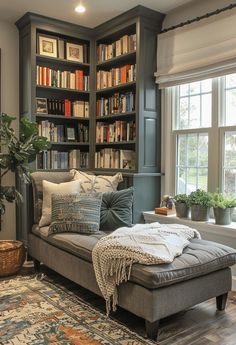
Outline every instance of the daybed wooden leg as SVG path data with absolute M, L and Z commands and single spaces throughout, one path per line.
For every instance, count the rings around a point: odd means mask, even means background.
M 160 320 L 158 320 L 154 322 L 150 322 L 146 320 L 145 319 L 145 323 L 146 333 L 148 337 L 149 338 L 153 340 L 157 340 L 158 335 L 159 321 Z
M 40 262 L 38 260 L 34 259 L 33 260 L 34 268 L 36 273 L 40 272 Z
M 217 309 L 221 311 L 225 310 L 227 300 L 228 294 L 229 293 L 224 293 L 226 294 L 223 294 L 219 296 L 216 297 L 216 303 Z

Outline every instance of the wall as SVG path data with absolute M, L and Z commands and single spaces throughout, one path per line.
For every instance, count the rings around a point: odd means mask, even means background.
M 19 113 L 19 65 L 18 58 L 19 52 L 18 31 L 14 24 L 8 23 L 0 20 L 0 37 L 1 59 L 1 111 L 14 116 L 18 117 Z M 15 227 L 16 229 L 15 218 L 15 204 L 6 204 L 6 213 L 2 220 L 2 230 L 0 233 L 0 239 L 15 239 L 16 234 Z M 15 178 L 13 174 L 8 174 L 2 184 L 10 185 L 14 184 Z M 18 121 L 15 121 L 15 129 L 18 130 Z
M 192 19 L 210 12 L 214 11 L 219 8 L 220 9 L 225 7 L 231 4 L 233 0 L 194 0 L 186 5 L 184 5 L 179 7 L 175 10 L 169 12 L 165 18 L 164 22 L 163 23 L 163 28 L 166 28 L 171 26 L 176 25 L 184 21 Z

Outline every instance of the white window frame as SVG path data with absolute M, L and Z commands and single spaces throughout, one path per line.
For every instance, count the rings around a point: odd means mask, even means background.
M 162 155 L 161 170 L 164 174 L 161 189 L 162 195 L 165 194 L 176 195 L 176 183 L 175 179 L 176 174 L 177 144 L 177 134 L 204 133 L 208 133 L 208 176 L 212 177 L 208 181 L 208 191 L 213 192 L 221 188 L 222 177 L 219 173 L 219 164 L 222 166 L 222 159 L 219 163 L 220 150 L 219 135 L 221 128 L 217 127 L 221 120 L 219 117 L 220 112 L 219 87 L 218 79 L 212 79 L 212 127 L 196 128 L 176 130 L 173 125 L 176 118 L 175 114 L 176 106 L 176 88 L 167 88 L 162 91 Z
M 224 143 L 225 133 L 228 132 L 236 131 L 236 125 L 230 126 L 226 126 L 223 120 L 224 104 L 224 99 L 223 95 L 224 83 L 222 78 L 214 78 L 212 81 L 212 126 L 209 128 L 204 128 L 177 130 L 173 130 L 173 125 L 176 118 L 175 114 L 176 106 L 176 97 L 175 92 L 176 88 L 167 88 L 162 91 L 162 109 L 161 113 L 162 119 L 162 125 L 161 166 L 161 171 L 164 175 L 161 184 L 161 191 L 162 195 L 167 194 L 175 196 L 176 192 L 176 170 L 177 148 L 177 134 L 194 133 L 198 133 L 203 132 L 208 133 L 208 192 L 222 191 L 223 187 L 223 173 L 224 151 Z M 236 221 L 236 209 L 232 220 Z

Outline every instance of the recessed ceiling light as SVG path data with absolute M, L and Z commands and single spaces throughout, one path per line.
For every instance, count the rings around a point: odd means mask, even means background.
M 80 13 L 84 13 L 86 10 L 86 9 L 83 5 L 79 4 L 81 5 L 78 5 L 75 9 L 76 12 Z

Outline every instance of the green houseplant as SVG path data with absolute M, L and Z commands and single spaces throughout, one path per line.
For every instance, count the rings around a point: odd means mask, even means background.
M 0 153 L 0 169 L 1 173 L 0 178 L 0 212 L 3 216 L 5 212 L 5 201 L 10 202 L 23 200 L 21 194 L 16 190 L 15 186 L 8 186 L 2 185 L 2 178 L 10 171 L 15 173 L 27 184 L 30 180 L 30 164 L 36 159 L 36 155 L 43 150 L 50 148 L 50 144 L 45 137 L 38 136 L 37 124 L 31 122 L 26 118 L 22 118 L 20 122 L 19 137 L 17 137 L 13 128 L 12 127 L 12 122 L 16 119 L 4 113 L 0 113 L 0 129 L 1 149 L 2 153 Z
M 195 221 L 205 221 L 209 220 L 209 214 L 211 205 L 212 207 L 211 200 L 212 202 L 212 197 L 210 193 L 205 191 L 201 189 L 197 189 L 196 191 L 192 192 L 189 196 L 189 201 L 191 208 L 191 219 Z
M 212 200 L 211 204 L 213 208 L 214 212 L 215 219 L 215 223 L 221 225 L 227 225 L 231 223 L 232 219 L 232 215 L 234 208 L 236 205 L 236 199 L 232 197 L 229 197 L 225 196 L 221 193 L 215 192 L 217 193 L 212 193 Z
M 12 127 L 12 121 L 16 119 L 1 112 L 0 117 L 0 143 L 1 147 L 0 160 L 0 215 L 5 214 L 5 202 L 23 201 L 21 195 L 14 185 L 3 185 L 2 182 L 3 177 L 10 171 L 16 174 L 26 183 L 30 181 L 30 165 L 36 158 L 37 153 L 49 148 L 50 144 L 46 138 L 39 136 L 37 126 L 35 123 L 31 123 L 27 118 L 22 118 L 20 122 L 20 130 L 19 137 L 17 137 L 13 128 Z M 17 273 L 21 267 L 25 259 L 25 250 L 23 244 L 19 241 L 14 241 L 2 240 L 0 243 L 0 277 L 11 275 Z
M 187 194 L 178 194 L 174 197 L 175 203 L 176 213 L 177 217 L 182 218 L 188 218 L 190 209 L 189 202 L 189 198 Z

